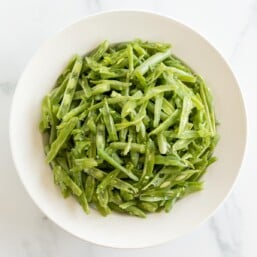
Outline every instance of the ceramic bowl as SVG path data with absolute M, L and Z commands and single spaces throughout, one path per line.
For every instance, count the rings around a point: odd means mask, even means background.
M 121 248 L 138 248 L 151 246 L 173 240 L 190 232 L 214 213 L 230 192 L 238 175 L 244 152 L 246 140 L 246 117 L 243 102 L 238 83 L 228 64 L 217 50 L 202 36 L 184 24 L 176 20 L 156 14 L 142 11 L 113 11 L 98 14 L 84 18 L 64 29 L 45 43 L 36 53 L 27 66 L 20 79 L 14 96 L 10 124 L 10 136 L 13 158 L 20 178 L 30 196 L 39 208 L 55 223 L 78 238 L 100 245 Z M 204 77 L 214 96 L 217 120 L 222 124 L 217 128 L 221 138 L 215 153 L 218 158 L 217 162 L 210 167 L 207 174 L 203 178 L 205 185 L 205 190 L 191 195 L 178 202 L 169 214 L 164 212 L 150 215 L 145 219 L 122 215 L 113 213 L 107 217 L 102 217 L 96 211 L 92 210 L 90 215 L 85 215 L 82 209 L 73 198 L 63 199 L 58 188 L 54 185 L 51 171 L 45 160 L 42 138 L 38 128 L 40 117 L 40 107 L 43 96 L 48 93 L 53 86 L 58 75 L 64 67 L 67 61 L 75 53 L 84 54 L 95 48 L 97 44 L 106 39 L 113 43 L 137 39 L 135 38 L 152 41 L 167 42 L 173 44 L 173 53 L 182 59 L 198 73 Z

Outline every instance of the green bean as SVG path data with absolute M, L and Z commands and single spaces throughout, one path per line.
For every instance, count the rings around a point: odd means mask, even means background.
M 86 214 L 89 214 L 90 212 L 88 202 L 86 196 L 86 195 L 83 191 L 82 193 L 79 197 L 78 195 L 78 200 L 79 202 Z
M 61 119 L 69 110 L 72 100 L 77 84 L 80 73 L 82 66 L 82 58 L 79 56 L 77 56 L 76 61 L 71 72 L 64 94 L 60 107 L 57 114 L 58 119 Z
M 174 67 L 170 67 L 172 68 L 168 68 L 168 70 L 175 74 L 177 78 L 179 78 L 181 81 L 195 83 L 196 81 L 196 77 L 194 75 L 187 72 Z
M 102 149 L 100 149 L 99 148 L 98 155 L 106 161 L 113 166 L 113 167 L 118 169 L 124 173 L 130 178 L 135 181 L 139 180 L 138 179 L 133 173 L 122 166 L 118 163 Z
M 124 118 L 131 113 L 135 109 L 137 105 L 136 101 L 127 101 L 122 108 L 121 117 Z
M 78 121 L 78 119 L 79 118 L 75 117 L 66 122 L 66 123 L 62 129 L 60 129 L 59 133 L 56 139 L 51 145 L 50 151 L 48 152 L 47 157 L 47 161 L 50 162 L 53 160 L 58 153 L 58 152 L 61 148 L 69 136 L 76 125 Z
M 108 191 L 106 190 L 102 190 L 98 188 L 97 188 L 96 192 L 96 196 L 98 200 L 99 205 L 104 208 L 108 208 L 108 204 L 109 200 Z
M 92 95 L 97 95 L 107 92 L 111 90 L 110 84 L 106 83 L 103 83 L 99 84 L 93 87 L 92 90 Z
M 142 210 L 135 206 L 130 206 L 125 209 L 130 215 L 132 215 L 137 216 L 141 218 L 146 218 L 146 215 Z
M 149 89 L 145 96 L 140 100 L 141 103 L 152 98 L 158 96 L 156 95 L 161 94 L 167 92 L 174 91 L 175 89 L 174 85 L 172 84 L 168 84 L 170 85 L 165 85 L 157 86 L 153 88 Z
M 145 145 L 143 144 L 131 143 L 130 146 L 130 150 L 135 152 L 144 153 L 145 153 Z M 121 142 L 114 142 L 110 144 L 110 147 L 114 149 L 122 150 L 126 149 L 126 148 L 128 144 L 129 143 Z
M 131 184 L 120 179 L 118 179 L 116 178 L 115 180 L 111 181 L 111 184 L 109 184 L 115 188 L 125 191 L 131 194 L 134 194 L 138 192 L 138 189 Z
M 104 190 L 105 190 L 105 189 L 111 182 L 113 180 L 117 177 L 120 171 L 120 170 L 117 169 L 116 171 L 116 169 L 114 170 L 105 176 L 105 177 L 98 186 L 97 189 L 97 191 Z
M 105 80 L 91 81 L 91 83 L 98 84 L 108 84 L 112 89 L 120 91 L 130 86 L 131 84 L 132 83 L 117 81 L 119 80 L 112 80 L 108 79 L 110 80 Z
M 94 201 L 93 201 L 97 209 L 100 213 L 102 216 L 106 216 L 110 214 L 111 213 L 111 209 L 106 205 L 105 206 L 100 204 L 98 199 L 94 199 Z
M 131 206 L 135 206 L 136 205 L 136 201 L 130 201 L 123 203 L 118 206 L 122 209 L 126 209 Z
M 163 133 L 159 133 L 157 136 L 157 139 L 159 151 L 162 154 L 166 154 L 168 151 L 169 145 L 166 139 L 166 138 Z
M 119 130 L 127 128 L 131 126 L 136 125 L 141 122 L 144 117 L 145 116 L 142 116 L 137 119 L 133 121 L 123 121 L 125 122 L 115 124 L 116 129 Z
M 42 115 L 41 120 L 39 126 L 39 128 L 42 133 L 47 129 L 50 127 L 49 121 L 50 122 L 49 112 L 49 108 L 48 101 L 49 97 L 47 96 L 46 95 L 43 99 L 41 107 L 41 117 Z
M 178 118 L 179 114 L 179 110 L 177 110 L 169 117 L 156 128 L 149 133 L 149 135 L 155 135 L 162 132 L 162 131 L 166 130 L 175 123 Z
M 95 60 L 96 61 L 98 61 L 104 54 L 108 49 L 109 45 L 109 43 L 106 39 L 105 41 L 103 41 L 95 51 L 91 54 L 91 58 Z
M 151 42 L 138 40 L 110 45 L 108 41 L 104 41 L 94 50 L 84 56 L 75 55 L 68 63 L 57 80 L 53 89 L 43 98 L 39 128 L 44 135 L 44 152 L 53 174 L 54 183 L 58 186 L 63 197 L 72 196 L 81 206 L 84 212 L 88 214 L 92 205 L 104 216 L 108 215 L 113 211 L 139 217 L 146 217 L 146 213 L 153 213 L 162 211 L 169 212 L 177 201 L 194 192 L 202 190 L 203 186 L 202 180 L 210 165 L 218 159 L 213 155 L 219 138 L 217 134 L 217 124 L 212 95 L 203 78 L 177 57 L 171 54 L 171 47 L 169 43 Z
M 86 198 L 89 204 L 91 202 L 94 194 L 95 188 L 95 178 L 93 176 L 89 176 L 86 178 L 85 185 L 85 190 Z
M 174 156 L 168 156 L 156 155 L 155 158 L 155 164 L 167 166 L 173 166 L 182 167 L 186 167 L 186 164 L 182 161 Z
M 163 111 L 168 115 L 171 115 L 174 111 L 175 109 L 173 105 L 165 98 L 163 98 L 162 107 Z
M 109 202 L 109 205 L 110 209 L 116 212 L 121 213 L 126 213 L 126 211 L 122 209 L 116 204 L 112 202 Z
M 214 136 L 215 134 L 215 124 L 214 113 L 211 107 L 211 105 L 208 101 L 207 91 L 206 87 L 205 87 L 202 79 L 200 77 L 200 95 L 204 104 L 205 113 L 206 117 L 209 127 L 211 135 Z
M 83 76 L 81 82 L 80 80 L 80 84 L 83 90 L 84 94 L 86 98 L 90 98 L 92 95 L 92 90 L 89 86 L 88 84 L 88 80 L 87 78 Z M 75 99 L 75 96 L 74 97 Z
M 147 42 L 149 41 L 143 42 L 141 40 L 137 40 L 137 41 L 141 47 L 143 47 L 145 49 L 157 52 L 163 52 L 170 48 L 172 46 L 168 43 L 152 42 Z
M 147 109 L 149 112 L 149 113 L 154 114 L 154 111 L 155 107 L 153 103 L 149 101 L 148 100 Z M 167 119 L 168 115 L 161 111 L 160 112 L 160 119 L 163 120 Z
M 104 149 L 105 147 L 105 128 L 103 124 L 98 124 L 97 127 L 96 142 L 96 148 L 99 149 Z
M 149 139 L 146 145 L 146 149 L 144 165 L 143 172 L 140 180 L 141 180 L 142 183 L 149 180 L 152 175 L 154 167 L 155 161 L 155 149 L 154 142 L 150 139 Z
M 154 119 L 153 126 L 156 127 L 157 127 L 160 121 L 160 117 L 162 106 L 163 98 L 163 94 L 160 94 L 156 96 L 155 104 L 154 115 Z
M 83 157 L 84 158 L 76 159 L 74 160 L 75 168 L 74 167 L 73 171 L 79 171 L 90 168 L 96 167 L 98 165 L 95 159 L 91 158 Z
M 134 69 L 134 62 L 133 57 L 134 57 L 133 53 L 133 49 L 131 45 L 129 44 L 127 47 L 128 54 L 129 68 L 130 73 L 132 73 Z
M 63 84 L 64 81 L 67 77 L 67 73 L 68 75 L 71 71 L 73 67 L 77 57 L 77 55 L 74 55 L 68 62 L 66 66 L 63 71 L 57 79 L 56 84 L 57 87 L 53 89 L 59 88 L 58 87 L 62 84 Z
M 64 115 L 63 120 L 63 121 L 67 121 L 71 119 L 73 117 L 78 115 L 82 112 L 88 107 L 88 103 L 86 102 L 73 109 L 71 111 Z
M 66 88 L 68 82 L 70 77 L 70 73 L 69 72 L 63 80 L 61 84 L 56 88 L 54 88 L 52 92 L 49 93 L 52 104 L 57 104 L 61 101 Z
M 184 132 L 186 125 L 188 121 L 190 112 L 192 108 L 192 105 L 191 101 L 189 97 L 185 97 L 183 100 L 183 105 L 180 119 L 178 135 L 179 135 Z
M 123 200 L 126 201 L 130 201 L 134 200 L 134 194 L 128 192 L 124 190 L 120 190 L 120 194 Z
M 117 141 L 118 139 L 117 133 L 116 130 L 113 119 L 112 115 L 111 115 L 109 106 L 107 101 L 105 98 L 104 102 L 104 106 L 102 110 L 101 110 L 103 114 L 103 119 L 111 141 Z
M 150 69 L 148 68 L 152 67 L 157 64 L 163 61 L 168 57 L 171 55 L 171 49 L 167 49 L 165 52 L 161 53 L 157 53 L 150 57 L 143 63 L 134 70 L 137 72 L 141 72 L 139 73 L 143 75 Z
M 172 199 L 176 197 L 185 191 L 185 189 L 184 187 L 180 187 L 172 190 L 158 190 L 146 192 L 141 194 L 140 196 L 140 200 L 147 202 L 153 202 L 166 201 Z
M 158 204 L 155 202 L 142 202 L 144 201 L 138 203 L 138 204 L 141 209 L 147 212 L 156 212 L 158 208 Z
M 64 184 L 71 189 L 73 193 L 77 196 L 80 196 L 82 194 L 82 190 L 79 187 L 66 173 L 60 166 L 56 166 L 55 168 L 54 166 L 53 172 L 58 179 L 58 180 L 63 181 Z

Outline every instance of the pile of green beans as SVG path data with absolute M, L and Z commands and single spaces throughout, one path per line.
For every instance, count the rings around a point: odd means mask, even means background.
M 42 118 L 40 124 L 40 130 L 44 136 L 46 158 L 52 169 L 55 184 L 59 186 L 61 193 L 65 198 L 71 195 L 78 201 L 87 214 L 90 210 L 89 205 L 96 208 L 104 217 L 113 211 L 143 217 L 148 213 L 164 210 L 168 212 L 178 200 L 191 193 L 203 189 L 203 184 L 200 180 L 210 164 L 214 162 L 213 152 L 218 140 L 212 96 L 203 79 L 184 63 L 172 54 L 170 44 L 137 40 L 111 45 L 106 41 L 102 42 L 98 47 L 86 56 L 77 55 L 72 58 L 58 78 L 55 86 L 42 100 Z

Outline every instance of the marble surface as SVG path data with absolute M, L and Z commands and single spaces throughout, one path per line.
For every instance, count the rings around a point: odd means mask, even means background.
M 255 162 L 257 149 L 257 124 L 256 120 L 257 100 L 257 0 L 127 0 L 16 0 L 0 0 L 0 121 L 0 168 L 0 257 L 8 256 L 25 257 L 35 256 L 40 257 L 46 256 L 50 257 L 87 256 L 97 257 L 102 256 L 124 257 L 129 256 L 169 256 L 184 257 L 188 256 L 209 257 L 256 257 L 257 206 L 256 201 L 257 190 L 256 183 L 257 175 Z M 231 64 L 240 81 L 248 115 L 248 142 L 246 156 L 241 171 L 241 176 L 232 193 L 225 203 L 212 218 L 189 235 L 170 243 L 153 248 L 133 250 L 120 250 L 101 247 L 80 241 L 62 230 L 47 219 L 43 213 L 36 207 L 27 194 L 17 176 L 11 157 L 8 136 L 8 127 L 11 102 L 17 81 L 27 62 L 42 42 L 68 24 L 86 15 L 105 10 L 126 8 L 153 10 L 179 19 L 196 29 L 204 35 L 218 48 Z

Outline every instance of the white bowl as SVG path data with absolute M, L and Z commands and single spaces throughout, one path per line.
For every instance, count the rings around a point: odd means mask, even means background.
M 28 65 L 21 77 L 14 96 L 10 124 L 10 134 L 13 157 L 19 175 L 27 191 L 37 205 L 51 220 L 70 233 L 84 240 L 101 245 L 120 248 L 138 248 L 156 245 L 179 237 L 191 231 L 211 215 L 228 195 L 238 175 L 244 152 L 246 140 L 246 117 L 242 98 L 237 81 L 229 66 L 216 49 L 203 37 L 185 25 L 173 19 L 152 13 L 140 11 L 111 11 L 87 17 L 69 26 L 44 44 L 37 52 Z M 172 43 L 174 53 L 205 78 L 214 95 L 217 117 L 221 124 L 218 129 L 221 138 L 215 153 L 219 160 L 209 168 L 208 173 L 204 176 L 205 190 L 201 192 L 193 194 L 178 202 L 169 214 L 163 213 L 149 215 L 146 219 L 112 214 L 104 218 L 92 209 L 91 215 L 85 215 L 81 207 L 71 198 L 64 200 L 54 183 L 51 171 L 45 160 L 41 135 L 38 129 L 40 117 L 40 107 L 43 96 L 52 88 L 57 77 L 70 57 L 76 53 L 83 54 L 94 48 L 97 44 L 106 39 L 112 42 L 119 42 L 136 39 L 135 38 L 153 41 L 168 42 Z

